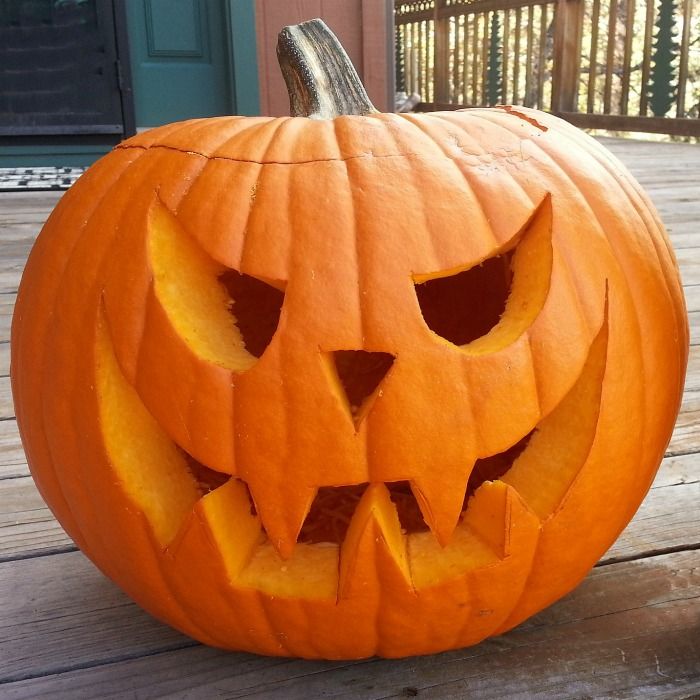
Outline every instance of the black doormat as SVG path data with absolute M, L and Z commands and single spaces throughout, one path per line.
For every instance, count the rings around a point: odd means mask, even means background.
M 0 168 L 0 191 L 31 191 L 54 190 L 67 190 L 87 168 L 81 167 L 28 167 L 26 168 Z

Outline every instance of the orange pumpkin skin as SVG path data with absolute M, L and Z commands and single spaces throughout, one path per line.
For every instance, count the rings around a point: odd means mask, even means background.
M 62 525 L 98 567 L 150 613 L 209 645 L 266 654 L 332 658 L 423 654 L 469 645 L 513 627 L 571 590 L 618 536 L 647 492 L 671 435 L 683 386 L 688 344 L 686 313 L 675 259 L 656 212 L 626 169 L 595 141 L 552 116 L 525 109 L 495 108 L 429 115 L 344 117 L 331 121 L 231 117 L 183 122 L 144 133 L 122 144 L 91 168 L 60 202 L 38 239 L 22 278 L 12 330 L 12 386 L 22 439 L 36 484 Z M 432 332 L 422 316 L 414 285 L 455 270 L 467 270 L 515 245 L 513 289 L 502 320 L 489 335 L 460 348 Z M 277 333 L 259 360 L 224 348 L 219 274 L 230 268 L 285 289 Z M 328 353 L 349 348 L 390 353 L 395 361 L 358 428 L 328 364 Z M 293 544 L 318 488 L 368 483 L 342 544 Z M 505 474 L 482 484 L 461 510 L 473 462 L 508 449 L 535 429 L 528 445 Z M 409 480 L 432 532 L 404 533 L 385 483 Z M 211 469 L 234 477 L 205 495 L 188 469 L 183 451 Z

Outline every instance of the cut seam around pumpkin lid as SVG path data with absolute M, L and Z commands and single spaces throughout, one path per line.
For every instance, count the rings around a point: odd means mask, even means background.
M 440 342 L 455 346 L 467 355 L 482 355 L 494 353 L 510 345 L 528 330 L 544 307 L 550 289 L 553 261 L 552 232 L 552 197 L 548 192 L 526 222 L 510 240 L 475 264 L 431 273 L 414 273 L 413 280 L 423 319 L 433 335 Z M 423 313 L 421 298 L 427 298 L 418 290 L 421 285 L 462 274 L 481 266 L 487 261 L 511 253 L 512 280 L 503 310 L 495 324 L 489 331 L 465 344 L 457 345 L 433 329 Z M 448 301 L 454 306 L 454 298 Z
M 342 163 L 359 159 L 416 158 L 439 161 L 444 159 L 452 161 L 470 159 L 474 165 L 492 165 L 494 161 L 509 162 L 510 155 L 501 150 L 481 152 L 470 151 L 460 147 L 453 155 L 446 153 L 427 155 L 419 151 L 409 150 L 384 153 L 378 153 L 371 150 L 348 154 L 292 160 L 256 158 L 247 158 L 242 156 L 226 155 L 216 150 L 211 154 L 191 148 L 185 148 L 164 142 L 157 142 L 146 145 L 131 143 L 127 141 L 115 146 L 115 150 L 131 150 L 152 151 L 163 149 L 184 155 L 188 155 L 214 161 L 227 161 L 233 163 L 244 163 L 263 166 L 270 165 L 286 166 L 311 165 L 318 163 Z M 386 121 L 387 117 L 398 118 L 409 123 L 419 122 L 425 115 L 418 114 L 406 115 L 389 115 L 378 113 L 360 117 L 353 115 L 342 116 L 332 120 L 372 119 L 382 123 Z M 279 121 L 300 120 L 310 123 L 316 121 L 303 117 L 276 117 Z M 466 115 L 470 112 L 479 112 L 483 108 L 475 108 L 460 111 Z M 434 114 L 454 115 L 456 112 L 439 112 Z M 521 140 L 530 141 L 532 137 L 525 137 Z M 314 123 L 323 123 L 323 119 Z
M 226 161 L 234 163 L 244 163 L 263 166 L 270 165 L 286 166 L 311 165 L 318 163 L 344 163 L 351 160 L 362 159 L 409 158 L 425 158 L 426 156 L 418 152 L 411 151 L 392 153 L 374 153 L 370 151 L 338 157 L 316 158 L 297 160 L 269 160 L 237 157 L 204 153 L 189 149 L 184 149 L 163 143 L 156 143 L 148 146 L 135 145 L 121 145 L 114 147 L 123 150 L 129 150 L 136 149 L 146 151 L 164 149 L 185 155 L 189 155 L 203 158 L 214 161 Z M 464 152 L 464 156 L 479 157 L 478 154 Z M 489 154 L 498 157 L 499 153 Z M 305 119 L 300 116 L 296 119 Z M 367 118 L 372 118 L 369 114 Z

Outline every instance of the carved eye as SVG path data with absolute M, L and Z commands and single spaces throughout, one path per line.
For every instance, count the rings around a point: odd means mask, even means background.
M 549 291 L 553 255 L 551 243 L 551 198 L 546 197 L 520 231 L 496 254 L 474 266 L 465 269 L 415 275 L 414 280 L 417 299 L 426 325 L 440 337 L 471 352 L 491 352 L 512 342 L 530 326 L 543 306 Z
M 242 372 L 253 366 L 270 343 L 279 323 L 284 296 L 284 281 L 270 283 L 225 267 L 208 256 L 165 207 L 157 205 L 152 212 L 149 231 L 149 259 L 153 272 L 156 297 L 180 337 L 196 355 L 207 361 L 235 372 Z
M 456 345 L 465 345 L 487 334 L 499 321 L 505 309 L 511 286 L 512 278 L 511 264 L 513 251 L 490 259 L 474 267 L 445 277 L 439 277 L 417 284 L 415 288 L 423 317 L 429 328 L 438 335 Z
M 261 357 L 271 340 L 278 327 L 284 296 L 284 291 L 260 280 L 232 269 L 219 276 L 219 281 L 223 284 L 232 300 L 230 310 L 243 341 L 246 350 L 257 358 Z

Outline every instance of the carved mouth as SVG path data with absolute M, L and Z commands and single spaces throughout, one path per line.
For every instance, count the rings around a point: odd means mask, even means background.
M 505 562 L 528 531 L 535 538 L 541 521 L 554 512 L 587 459 L 595 435 L 606 363 L 608 323 L 606 314 L 578 379 L 558 406 L 505 452 L 476 460 L 465 494 L 462 515 L 447 546 L 441 546 L 423 518 L 426 506 L 412 481 L 319 488 L 289 558 L 280 556 L 281 543 L 268 538 L 244 481 L 212 470 L 188 457 L 173 443 L 143 405 L 135 389 L 125 379 L 116 361 L 104 318 L 100 322 L 97 369 L 99 414 L 104 443 L 112 466 L 125 492 L 146 517 L 161 548 L 176 557 L 181 543 L 192 529 L 205 528 L 208 540 L 216 543 L 231 582 L 271 594 L 305 598 L 335 598 L 351 595 L 350 571 L 357 565 L 366 540 L 384 545 L 398 570 L 414 590 L 434 584 L 437 577 L 453 577 L 473 568 Z M 289 491 L 298 488 L 290 478 Z
M 297 537 L 297 542 L 303 544 L 342 544 L 356 509 L 368 487 L 368 483 L 347 486 L 326 486 L 319 489 Z M 534 430 L 506 451 L 476 461 L 466 488 L 462 511 L 466 511 L 469 500 L 484 482 L 497 480 L 504 476 L 527 446 Z M 407 535 L 430 531 L 408 480 L 384 483 L 396 511 L 402 534 Z M 223 486 L 235 477 L 221 473 L 205 466 L 184 452 L 189 471 L 196 481 L 202 497 Z M 254 502 L 247 490 L 251 514 L 258 515 Z

